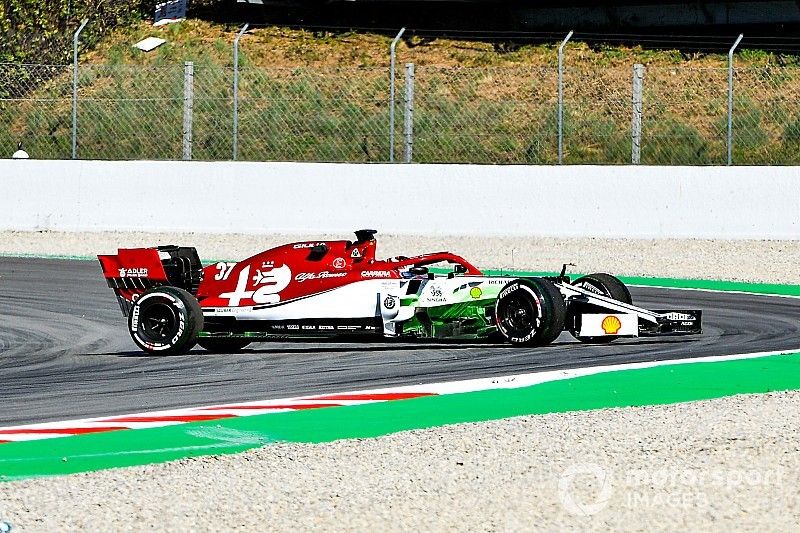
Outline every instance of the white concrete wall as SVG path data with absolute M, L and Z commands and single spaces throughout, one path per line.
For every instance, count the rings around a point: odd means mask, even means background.
M 153 162 L 0 160 L 0 229 L 84 231 L 118 230 L 265 233 L 347 232 L 368 226 L 384 233 L 421 234 L 575 236 L 662 238 L 800 239 L 800 167 L 501 166 L 194 162 Z

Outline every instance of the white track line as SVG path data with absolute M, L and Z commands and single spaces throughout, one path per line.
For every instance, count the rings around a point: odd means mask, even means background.
M 641 362 L 548 371 L 507 376 L 374 389 L 279 399 L 243 402 L 121 415 L 6 427 L 0 427 L 0 441 L 26 441 L 124 429 L 141 429 L 180 424 L 193 421 L 211 421 L 228 418 L 301 410 L 307 408 L 318 408 L 355 405 L 419 397 L 474 392 L 495 389 L 509 389 L 527 387 L 553 381 L 563 380 L 604 373 L 688 364 L 711 363 L 767 357 L 800 352 L 799 348 L 790 350 Z

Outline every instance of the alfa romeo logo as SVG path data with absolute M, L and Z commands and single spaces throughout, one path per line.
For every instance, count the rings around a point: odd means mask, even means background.
M 395 298 L 391 296 L 387 296 L 384 300 L 384 307 L 387 309 L 392 309 L 395 307 L 396 303 Z

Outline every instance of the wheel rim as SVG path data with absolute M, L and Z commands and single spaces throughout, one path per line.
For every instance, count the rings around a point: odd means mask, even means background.
M 142 333 L 152 341 L 162 343 L 169 340 L 175 335 L 177 328 L 178 318 L 172 306 L 160 302 L 153 304 L 147 308 L 142 319 Z
M 532 298 L 521 291 L 518 292 L 506 298 L 499 302 L 498 311 L 499 318 L 502 323 L 503 328 L 512 336 L 525 336 L 538 328 L 540 316 L 535 303 Z

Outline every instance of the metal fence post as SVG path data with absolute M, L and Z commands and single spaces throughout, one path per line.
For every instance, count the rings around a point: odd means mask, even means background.
M 632 104 L 633 105 L 631 135 L 632 147 L 631 164 L 640 164 L 640 153 L 641 147 L 642 125 L 643 97 L 643 80 L 645 73 L 645 67 L 641 64 L 634 64 L 633 69 L 632 96 Z
M 729 51 L 728 56 L 728 105 L 727 128 L 727 165 L 732 165 L 733 128 L 732 122 L 733 108 L 733 55 L 735 50 L 743 38 L 743 34 L 740 34 Z
M 563 158 L 563 49 L 574 33 L 571 29 L 558 48 L 558 116 L 557 120 L 558 124 L 558 164 L 562 164 Z
M 82 21 L 78 29 L 73 36 L 73 83 L 72 106 L 72 159 L 77 159 L 77 98 L 78 76 L 78 49 L 79 37 L 88 22 L 88 18 L 82 19 Z
M 246 23 L 237 34 L 234 42 L 233 59 L 234 63 L 233 70 L 233 116 L 232 149 L 232 159 L 236 162 L 238 155 L 238 85 L 239 72 L 238 68 L 239 64 L 239 43 L 240 39 L 249 27 L 249 23 Z
M 404 102 L 405 106 L 404 113 L 404 159 L 406 163 L 412 162 L 413 154 L 413 122 L 415 66 L 412 62 L 405 65 L 405 97 Z
M 402 27 L 390 45 L 390 91 L 389 114 L 389 162 L 394 162 L 394 134 L 395 112 L 395 72 L 396 46 L 405 31 L 406 27 Z
M 192 158 L 193 99 L 193 62 L 185 61 L 184 76 L 183 129 L 183 160 L 191 160 Z

